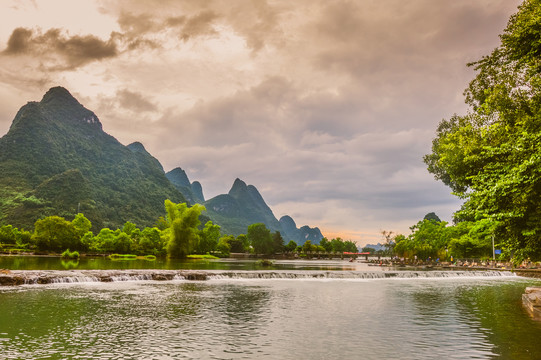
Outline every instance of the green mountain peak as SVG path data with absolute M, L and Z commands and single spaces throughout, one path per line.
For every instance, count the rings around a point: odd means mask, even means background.
M 175 202 L 185 201 L 184 197 L 166 178 L 160 163 L 147 152 L 142 144 L 133 144 L 129 147 L 123 145 L 113 137 L 104 132 L 97 116 L 81 104 L 63 87 L 53 87 L 45 94 L 40 102 L 29 102 L 19 110 L 7 134 L 0 139 L 0 206 L 0 224 L 10 224 L 18 227 L 31 228 L 36 220 L 44 216 L 57 215 L 71 218 L 80 210 L 91 220 L 95 228 L 102 226 L 119 227 L 128 220 L 142 226 L 152 225 L 164 213 L 163 202 L 168 198 Z

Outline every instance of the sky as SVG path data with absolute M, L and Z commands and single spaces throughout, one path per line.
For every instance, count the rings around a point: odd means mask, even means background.
M 515 0 L 277 0 L 102 0 L 3 0 L 0 4 L 0 137 L 6 133 L 18 109 L 29 101 L 39 101 L 49 88 L 61 85 L 98 116 L 105 131 L 126 145 L 139 140 L 167 171 L 181 166 L 191 180 L 201 182 L 206 199 L 229 191 L 236 177 L 257 187 L 277 218 L 290 214 L 299 226 L 317 226 L 329 239 L 338 236 L 362 246 L 383 241 L 381 230 L 409 235 L 409 228 L 431 211 L 447 222 L 462 203 L 427 171 L 422 157 L 429 153 L 438 123 L 454 114 L 466 114 L 463 92 L 476 73 L 467 64 L 489 54 L 499 43 L 499 36 L 521 1 Z

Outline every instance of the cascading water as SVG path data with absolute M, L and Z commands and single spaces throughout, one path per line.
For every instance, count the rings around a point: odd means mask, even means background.
M 256 271 L 188 270 L 82 270 L 60 271 L 25 271 L 21 270 L 0 275 L 0 285 L 8 286 L 13 285 L 75 283 L 135 281 L 186 281 L 227 280 L 276 279 L 301 280 L 365 280 L 388 279 L 445 278 L 470 278 L 511 277 L 516 275 L 510 272 L 488 270 L 484 271 L 475 270 L 469 271 L 337 271 L 325 271 L 263 270 Z

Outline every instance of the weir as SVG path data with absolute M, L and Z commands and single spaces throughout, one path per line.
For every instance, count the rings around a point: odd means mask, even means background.
M 113 282 L 126 281 L 199 281 L 233 279 L 294 279 L 303 280 L 316 279 L 353 280 L 376 279 L 404 279 L 427 278 L 505 277 L 516 276 L 515 273 L 489 270 L 485 271 L 377 271 L 372 272 L 362 271 L 292 271 L 288 270 L 232 271 L 210 270 L 71 270 L 67 271 L 45 270 L 17 270 L 15 271 L 5 271 L 0 274 L 0 286 L 11 286 L 41 284 L 70 283 Z

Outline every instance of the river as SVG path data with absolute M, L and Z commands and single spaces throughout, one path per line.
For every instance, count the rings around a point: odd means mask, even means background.
M 149 268 L 172 269 L 198 269 L 209 274 L 207 281 L 190 281 L 178 277 L 170 281 L 154 281 L 125 278 L 106 283 L 89 280 L 80 282 L 0 287 L 0 359 L 346 359 L 541 359 L 541 323 L 531 320 L 521 306 L 521 296 L 526 286 L 541 286 L 541 281 L 497 272 L 449 272 L 405 271 L 375 267 L 343 261 L 277 261 L 272 269 L 260 269 L 256 262 L 227 260 L 206 262 L 156 262 Z M 133 263 L 116 263 L 109 268 L 134 268 Z M 0 261 L 0 268 L 5 267 L 11 259 Z M 49 271 L 58 259 L 50 259 Z M 19 271 L 25 260 L 19 260 Z

